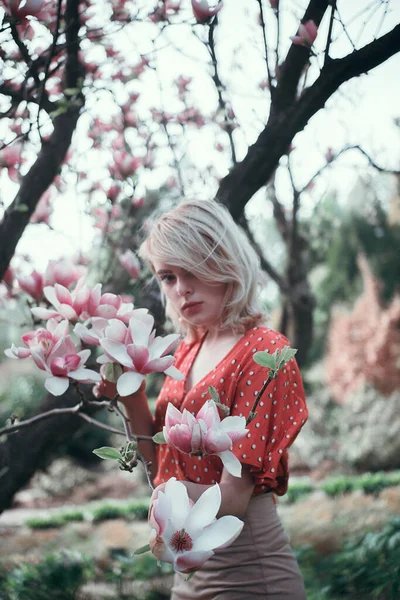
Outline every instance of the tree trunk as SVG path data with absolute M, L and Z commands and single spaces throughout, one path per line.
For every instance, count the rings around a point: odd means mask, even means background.
M 64 415 L 47 418 L 21 430 L 7 435 L 5 440 L 0 443 L 0 513 L 11 506 L 15 493 L 28 483 L 37 470 L 48 466 L 57 450 L 61 445 L 69 440 L 81 427 L 83 422 L 81 418 L 75 415 Z M 74 389 L 70 388 L 64 395 L 57 399 L 57 408 L 66 408 L 76 405 L 79 399 Z M 37 413 L 41 413 L 55 408 L 54 397 L 48 395 Z M 94 407 L 89 410 L 93 413 L 98 407 Z M 87 386 L 86 393 L 91 389 Z

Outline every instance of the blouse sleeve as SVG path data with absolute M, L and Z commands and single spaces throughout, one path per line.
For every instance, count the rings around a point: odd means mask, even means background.
M 287 449 L 293 442 L 307 418 L 304 390 L 297 362 L 293 358 L 268 385 L 256 407 L 256 416 L 247 426 L 248 432 L 247 436 L 235 444 L 232 450 L 241 463 L 249 465 L 255 481 L 256 492 L 272 489 L 279 495 L 283 495 L 287 489 L 288 474 Z M 262 388 L 268 377 L 268 369 L 254 362 L 252 353 L 245 358 L 238 380 L 231 407 L 231 414 L 248 417 L 258 393 Z

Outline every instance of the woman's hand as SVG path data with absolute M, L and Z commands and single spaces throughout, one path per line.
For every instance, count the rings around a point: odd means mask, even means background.
M 100 368 L 100 374 L 102 377 L 102 381 L 94 386 L 92 391 L 94 396 L 98 399 L 102 397 L 105 397 L 111 400 L 114 400 L 118 394 L 116 386 L 116 383 L 108 381 L 104 376 Z M 134 397 L 136 394 L 145 392 L 146 385 L 146 381 L 144 380 L 141 385 L 139 389 L 135 393 L 128 396 L 122 397 L 118 397 L 118 400 L 124 403 Z

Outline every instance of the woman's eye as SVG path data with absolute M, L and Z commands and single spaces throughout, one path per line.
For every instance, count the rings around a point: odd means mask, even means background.
M 167 275 L 161 275 L 160 278 L 161 282 L 170 283 L 174 281 L 175 280 L 175 276 L 171 274 L 172 275 L 165 274 Z

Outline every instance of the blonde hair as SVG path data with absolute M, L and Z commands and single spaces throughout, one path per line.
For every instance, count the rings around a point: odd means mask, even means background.
M 235 333 L 242 333 L 259 322 L 263 316 L 259 306 L 259 284 L 260 274 L 259 259 L 242 230 L 236 225 L 227 209 L 217 201 L 191 200 L 183 201 L 170 211 L 160 216 L 150 224 L 148 236 L 139 249 L 139 256 L 148 262 L 154 273 L 153 261 L 158 260 L 172 266 L 180 267 L 192 273 L 199 279 L 209 284 L 227 283 L 227 288 L 220 320 L 221 329 L 230 328 Z M 166 301 L 166 314 L 172 321 L 176 329 L 194 339 L 197 337 L 195 329 L 186 320 L 181 318 Z

